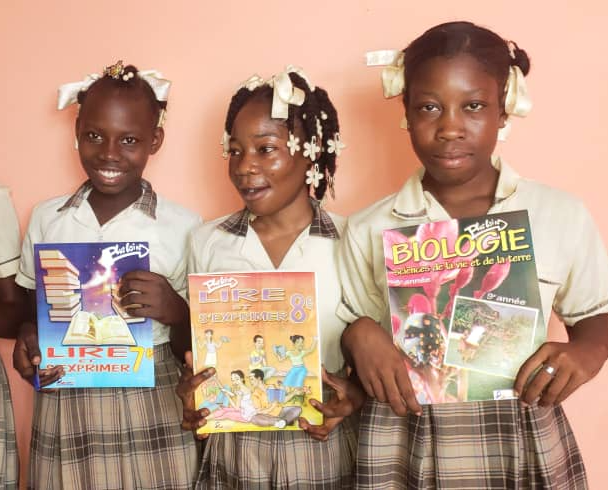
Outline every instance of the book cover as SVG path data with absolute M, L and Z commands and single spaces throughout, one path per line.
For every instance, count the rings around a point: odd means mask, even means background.
M 383 238 L 393 338 L 395 344 L 405 355 L 405 361 L 418 401 L 423 404 L 505 399 L 514 398 L 513 383 L 521 364 L 545 341 L 546 336 L 528 213 L 524 210 L 463 219 L 429 223 L 383 231 Z
M 41 369 L 63 364 L 65 375 L 48 388 L 112 387 L 154 387 L 153 342 L 151 320 L 131 316 L 120 304 L 118 293 L 120 279 L 124 273 L 134 270 L 150 270 L 148 242 L 100 242 L 96 243 L 50 243 L 34 245 L 39 344 L 42 356 Z
M 198 373 L 207 367 L 215 368 L 216 374 L 200 386 L 195 393 L 196 407 L 210 409 L 206 425 L 199 429 L 199 433 L 282 430 L 299 430 L 297 418 L 304 417 L 313 424 L 322 424 L 322 415 L 308 403 L 309 398 L 322 399 L 321 367 L 318 337 L 315 272 L 241 272 L 214 274 L 190 274 L 189 282 L 194 372 Z

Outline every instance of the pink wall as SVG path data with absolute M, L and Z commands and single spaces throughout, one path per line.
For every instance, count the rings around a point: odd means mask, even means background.
M 0 45 L 3 51 L 0 84 L 0 182 L 10 186 L 24 228 L 35 202 L 73 189 L 84 178 L 72 146 L 74 109 L 59 113 L 54 109 L 57 85 L 75 80 L 120 58 L 144 68 L 158 67 L 173 81 L 164 148 L 150 162 L 147 176 L 161 193 L 211 218 L 227 213 L 240 203 L 226 178 L 219 145 L 225 108 L 235 86 L 255 71 L 266 77 L 289 63 L 304 66 L 313 81 L 328 89 L 339 111 L 347 149 L 341 158 L 337 179 L 337 200 L 329 208 L 346 215 L 393 191 L 416 166 L 406 133 L 398 128 L 402 110 L 398 100 L 382 100 L 378 69 L 365 68 L 362 57 L 366 50 L 400 47 L 427 28 L 444 20 L 467 19 L 484 24 L 517 41 L 533 57 L 529 85 L 535 108 L 526 120 L 515 122 L 511 137 L 500 153 L 521 172 L 583 197 L 607 240 L 608 218 L 603 212 L 608 146 L 602 116 L 608 113 L 608 56 L 593 56 L 608 43 L 605 21 L 608 8 L 591 0 L 553 2 L 462 0 L 458 2 L 427 1 L 419 3 L 391 0 L 286 2 L 270 0 L 264 2 L 126 1 L 89 2 L 58 0 L 51 2 L 0 2 Z M 608 438 L 608 378 L 607 369 L 567 400 L 566 407 L 587 463 L 592 488 L 603 488 L 608 475 L 602 443 Z M 13 393 L 19 428 L 19 440 L 25 464 L 32 396 L 26 384 L 12 376 Z M 1 351 L 10 372 L 10 346 L 3 344 Z

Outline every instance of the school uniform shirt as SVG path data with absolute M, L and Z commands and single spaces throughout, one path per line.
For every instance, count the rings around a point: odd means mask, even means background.
M 196 489 L 228 490 L 235 488 L 310 488 L 351 489 L 356 445 L 356 439 L 351 420 L 347 418 L 330 435 L 328 441 L 319 443 L 305 433 L 291 431 L 211 434 L 207 441 Z M 319 321 L 322 360 L 329 372 L 339 370 L 343 363 L 338 341 L 345 325 L 334 313 L 341 297 L 336 267 L 336 254 L 344 220 L 323 210 L 313 201 L 313 218 L 310 226 L 303 230 L 288 251 L 278 268 L 273 265 L 250 221 L 253 217 L 245 210 L 203 225 L 192 234 L 188 269 L 190 273 L 222 272 L 227 271 L 286 270 L 315 271 L 317 284 L 317 313 Z
M 2 230 L 0 234 L 0 278 L 5 278 L 16 274 L 18 267 L 20 255 L 20 239 L 19 226 L 8 188 L 0 186 L 0 229 Z
M 165 488 L 188 490 L 192 487 L 197 474 L 198 452 L 192 433 L 181 430 L 182 406 L 175 392 L 180 373 L 180 364 L 172 354 L 169 343 L 169 327 L 153 320 L 154 348 L 154 388 L 89 388 L 56 390 L 48 393 L 36 393 L 32 430 L 28 488 L 87 490 L 93 488 L 112 490 L 160 489 Z M 149 241 L 151 271 L 164 276 L 175 290 L 182 294 L 186 291 L 186 255 L 187 237 L 192 228 L 201 221 L 197 215 L 157 195 L 148 182 L 142 180 L 142 194 L 136 201 L 101 227 L 87 200 L 91 187 L 87 181 L 75 194 L 45 201 L 34 209 L 24 242 L 20 265 L 16 280 L 22 287 L 35 289 L 33 251 L 34 243 L 71 242 L 133 241 Z
M 17 483 L 19 470 L 14 421 L 11 397 L 9 385 L 5 370 L 2 362 L 0 362 L 0 488 L 7 489 L 17 489 Z M 19 226 L 9 191 L 6 187 L 0 186 L 0 278 L 5 278 L 15 275 L 18 267 L 20 251 L 20 239 Z
M 521 408 L 516 401 L 426 405 L 422 416 L 395 417 L 389 406 L 371 399 L 363 409 L 360 434 L 357 483 L 360 488 L 391 488 L 395 485 L 409 485 L 414 488 L 521 488 L 537 485 L 544 488 L 586 488 L 584 467 L 569 426 L 561 408 Z M 494 201 L 489 214 L 527 209 L 529 213 L 545 323 L 549 322 L 551 308 L 565 324 L 570 326 L 587 317 L 608 312 L 608 259 L 600 236 L 589 214 L 579 200 L 566 193 L 522 177 L 498 158 L 492 162 L 500 173 Z M 422 189 L 423 169 L 409 179 L 398 193 L 387 197 L 349 218 L 339 258 L 339 269 L 343 293 L 338 315 L 349 324 L 362 316 L 371 317 L 391 333 L 382 231 L 432 221 L 448 220 L 450 216 L 430 193 Z
M 138 241 L 148 241 L 150 250 L 150 270 L 165 277 L 173 288 L 185 298 L 187 288 L 186 265 L 186 251 L 188 233 L 197 225 L 201 223 L 201 218 L 194 213 L 157 195 L 153 190 L 149 182 L 142 180 L 142 195 L 132 204 L 103 225 L 101 227 L 87 199 L 92 185 L 87 181 L 71 196 L 64 196 L 50 199 L 41 203 L 34 208 L 23 244 L 21 260 L 16 282 L 27 289 L 35 289 L 34 244 L 39 243 Z M 155 345 L 169 342 L 169 327 L 152 319 L 153 339 Z

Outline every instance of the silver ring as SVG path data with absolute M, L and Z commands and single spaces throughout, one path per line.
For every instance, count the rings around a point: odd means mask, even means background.
M 556 371 L 556 368 L 552 367 L 554 366 L 547 365 L 543 365 L 543 370 L 549 375 L 553 377 Z

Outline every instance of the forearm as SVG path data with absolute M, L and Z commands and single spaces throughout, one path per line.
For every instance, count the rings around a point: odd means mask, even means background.
M 372 319 L 368 317 L 361 317 L 347 326 L 344 330 L 341 337 L 341 350 L 346 364 L 353 369 L 355 368 L 353 353 L 363 340 L 363 338 L 366 334 L 365 330 L 375 330 L 379 329 L 383 331 L 382 327 Z
M 23 320 L 25 316 L 26 296 L 25 291 L 14 283 L 14 277 L 0 279 L 0 337 L 5 338 L 15 338 L 17 334 L 19 325 Z
M 172 351 L 177 358 L 183 361 L 186 351 L 192 350 L 190 320 L 188 304 L 184 301 L 180 308 L 179 314 L 174 322 L 170 326 L 170 343 Z
M 577 322 L 574 326 L 566 328 L 570 342 L 579 344 L 583 344 L 591 356 L 599 362 L 604 362 L 608 357 L 608 314 L 600 314 Z

